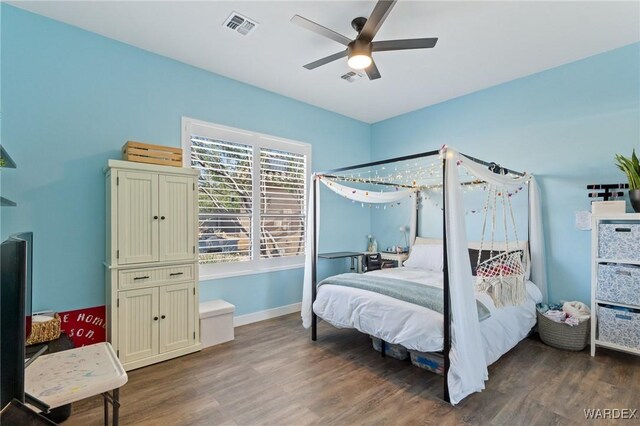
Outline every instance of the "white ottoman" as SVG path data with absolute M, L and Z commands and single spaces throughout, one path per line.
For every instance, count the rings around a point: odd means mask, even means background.
M 204 348 L 230 341 L 234 339 L 234 333 L 233 318 L 235 306 L 221 299 L 204 302 L 199 304 L 200 324 L 200 330 L 202 347 Z

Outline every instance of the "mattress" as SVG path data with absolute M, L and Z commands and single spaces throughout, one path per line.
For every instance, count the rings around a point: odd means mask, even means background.
M 394 344 L 399 344 L 410 350 L 425 352 L 434 352 L 443 350 L 443 315 L 427 308 L 362 289 L 325 284 L 319 287 L 313 310 L 319 317 L 338 328 L 352 328 Z M 537 287 L 530 281 L 526 283 L 527 297 L 523 305 L 497 308 L 490 297 L 483 293 L 476 293 L 476 298 L 486 306 L 491 313 L 491 317 L 481 322 L 480 327 L 487 365 L 492 364 L 526 337 L 536 322 L 536 303 L 542 302 L 542 295 Z M 397 279 L 413 281 L 421 284 L 442 287 L 443 273 L 421 269 L 401 267 L 370 272 L 369 274 Z

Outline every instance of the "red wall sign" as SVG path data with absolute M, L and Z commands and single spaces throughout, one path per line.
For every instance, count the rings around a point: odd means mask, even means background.
M 70 337 L 73 342 L 75 347 L 79 347 L 106 341 L 106 314 L 105 305 L 64 312 L 58 312 L 61 319 L 61 330 Z

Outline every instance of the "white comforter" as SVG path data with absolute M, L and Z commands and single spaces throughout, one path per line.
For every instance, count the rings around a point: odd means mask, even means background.
M 399 344 L 408 349 L 424 352 L 434 352 L 443 350 L 443 318 L 442 314 L 414 304 L 369 291 L 354 288 L 332 285 L 323 285 L 318 289 L 317 298 L 313 305 L 314 312 L 320 317 L 335 326 L 341 328 L 353 328 L 395 344 Z M 539 289 L 530 280 L 527 284 L 527 300 L 523 305 L 496 308 L 491 298 L 487 294 L 476 293 L 476 298 L 490 310 L 492 316 L 480 323 L 487 364 L 491 364 L 512 348 L 529 333 L 536 321 L 535 305 L 543 300 Z M 369 272 L 373 275 L 412 281 L 433 286 L 442 287 L 442 273 L 419 269 L 402 267 Z

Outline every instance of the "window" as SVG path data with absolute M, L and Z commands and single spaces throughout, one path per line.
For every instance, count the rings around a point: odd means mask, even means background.
M 199 170 L 198 186 L 200 274 L 202 278 L 230 276 L 303 266 L 307 185 L 309 178 L 310 145 L 184 118 L 183 123 L 183 142 L 185 166 Z

